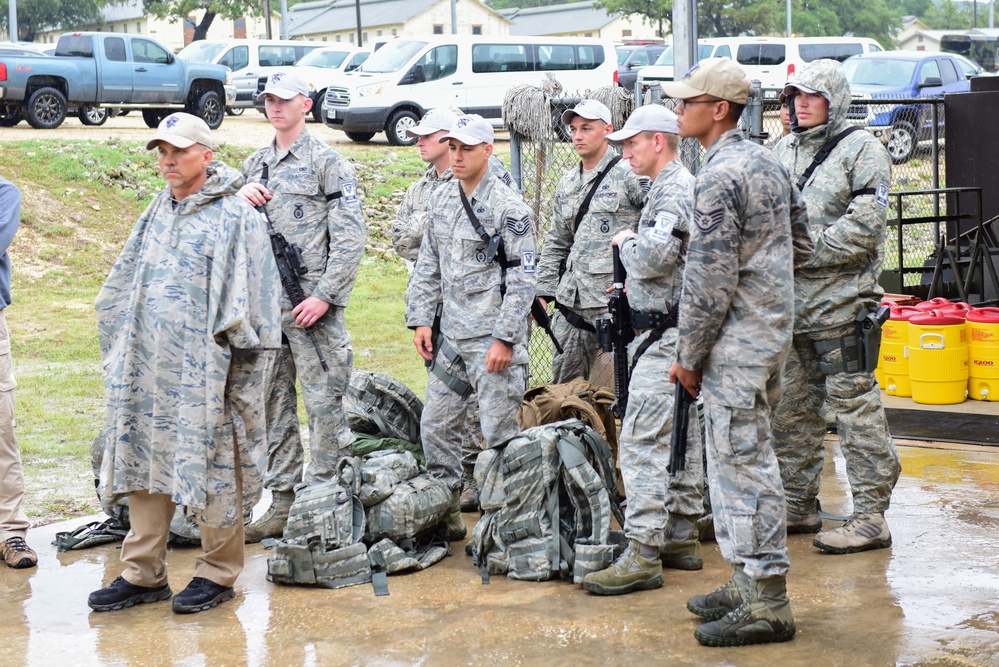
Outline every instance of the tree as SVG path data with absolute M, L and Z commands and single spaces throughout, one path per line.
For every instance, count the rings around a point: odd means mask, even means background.
M 263 16 L 263 3 L 259 3 L 252 0 L 143 0 L 145 10 L 158 18 L 174 17 L 183 21 L 188 19 L 197 12 L 205 11 L 200 21 L 194 28 L 193 41 L 203 40 L 216 16 L 220 16 L 225 19 L 234 20 L 248 15 Z
M 777 19 L 784 16 L 783 3 L 778 0 L 701 0 L 697 4 L 698 34 L 700 38 L 749 35 L 771 35 L 779 32 Z
M 944 0 L 931 6 L 922 17 L 923 22 L 931 29 L 948 30 L 963 30 L 972 28 L 974 16 L 972 7 L 967 3 L 960 3 L 949 0 Z
M 805 36 L 832 36 L 851 35 L 859 37 L 868 37 L 878 40 L 884 47 L 890 47 L 893 42 L 892 33 L 901 22 L 901 8 L 897 5 L 890 5 L 884 0 L 796 0 L 792 13 L 792 29 L 795 34 Z
M 651 25 L 658 25 L 658 35 L 662 36 L 671 31 L 672 19 L 672 0 L 597 0 L 594 5 L 605 9 L 611 14 L 619 12 L 628 17 L 637 15 L 646 18 Z
M 105 2 L 96 0 L 18 0 L 16 6 L 18 35 L 11 37 L 12 41 L 34 41 L 36 32 L 54 27 L 66 28 L 99 22 L 101 18 L 101 7 Z M 0 0 L 0 24 L 9 32 L 9 0 Z

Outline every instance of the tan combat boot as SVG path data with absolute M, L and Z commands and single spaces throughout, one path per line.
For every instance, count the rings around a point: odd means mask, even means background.
M 697 523 L 698 517 L 669 514 L 665 535 L 665 542 L 660 555 L 663 566 L 675 569 L 690 571 L 703 569 L 703 560 L 701 556 Z
M 256 543 L 266 538 L 282 536 L 287 523 L 291 507 L 295 498 L 295 491 L 273 491 L 271 504 L 266 513 L 256 521 L 245 527 L 245 543 Z
M 796 629 L 790 605 L 787 597 L 785 576 L 779 576 L 750 580 L 748 594 L 741 605 L 721 618 L 701 625 L 695 631 L 695 637 L 702 645 L 724 647 L 788 641 L 793 638 Z
M 651 551 L 650 557 L 644 557 L 640 554 L 642 547 L 637 541 L 631 540 L 622 555 L 609 567 L 603 570 L 586 574 L 582 586 L 586 590 L 599 595 L 619 595 L 641 590 L 649 590 L 662 587 L 664 579 L 661 561 L 655 557 L 656 547 L 645 547 Z
M 741 605 L 744 599 L 750 582 L 741 565 L 733 566 L 733 574 L 731 579 L 722 586 L 708 594 L 692 596 L 687 603 L 687 609 L 694 614 L 710 621 L 721 618 Z
M 460 489 L 453 491 L 451 510 L 444 522 L 445 527 L 448 532 L 448 539 L 451 541 L 459 541 L 465 539 L 467 532 L 461 513 L 461 494 Z

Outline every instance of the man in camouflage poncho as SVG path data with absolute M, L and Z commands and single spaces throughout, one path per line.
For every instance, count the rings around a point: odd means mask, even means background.
M 470 384 L 478 396 L 480 422 L 487 447 L 498 446 L 521 432 L 516 417 L 525 389 L 528 358 L 527 343 L 527 319 L 535 294 L 536 239 L 530 211 L 520 195 L 500 181 L 488 168 L 488 158 L 493 152 L 493 131 L 488 121 L 471 113 L 459 119 L 441 141 L 448 141 L 455 180 L 437 190 L 431 197 L 429 223 L 409 289 L 405 324 L 415 330 L 414 343 L 422 358 L 432 359 L 435 351 L 432 330 L 437 304 L 443 300 L 441 327 L 444 343 L 462 359 L 460 364 L 440 352 L 437 359 L 447 373 Z M 460 510 L 460 430 L 470 403 L 441 383 L 430 383 L 420 424 L 429 472 L 453 489 L 453 507 L 446 524 L 451 540 L 463 539 L 466 533 Z M 472 221 L 474 215 L 488 240 L 484 240 Z M 490 257 L 488 250 L 501 248 L 503 252 Z M 466 212 L 463 197 L 472 213 Z
M 635 229 L 650 181 L 634 174 L 626 162 L 608 147 L 607 136 L 612 130 L 610 110 L 601 101 L 585 100 L 562 114 L 562 122 L 570 127 L 574 147 L 581 159 L 579 164 L 565 173 L 558 183 L 553 201 L 552 223 L 544 242 L 538 266 L 538 294 L 544 304 L 555 302 L 557 310 L 552 320 L 553 332 L 564 348 L 564 353 L 553 356 L 552 383 L 560 384 L 582 376 L 598 384 L 611 384 L 610 378 L 594 377 L 604 373 L 597 365 L 600 354 L 592 319 L 607 312 L 607 289 L 612 283 L 612 259 L 610 241 L 621 229 Z M 600 174 L 605 172 L 583 216 L 577 220 L 578 213 Z
M 694 636 L 704 645 L 729 646 L 791 640 L 796 629 L 785 586 L 789 563 L 784 525 L 785 503 L 778 464 L 769 439 L 770 415 L 780 391 L 781 371 L 791 340 L 794 313 L 793 266 L 807 258 L 811 250 L 803 202 L 784 168 L 768 150 L 745 139 L 737 126 L 751 85 L 740 67 L 728 58 L 712 58 L 699 62 L 681 81 L 663 84 L 664 93 L 683 100 L 678 107 L 680 136 L 697 138 L 706 151 L 703 165 L 696 178 L 693 213 L 680 307 L 677 358 L 669 373 L 671 381 L 680 381 L 691 394 L 703 393 L 709 485 L 711 489 L 715 532 L 723 556 L 733 567 L 732 579 L 714 592 L 689 598 L 687 609 L 710 622 L 698 626 Z
M 264 206 L 275 229 L 300 248 L 307 273 L 299 279 L 306 298 L 296 306 L 282 293 L 283 331 L 286 341 L 268 383 L 267 408 L 269 453 L 265 486 L 273 492 L 270 509 L 247 528 L 246 537 L 249 542 L 282 535 L 294 497 L 294 486 L 303 479 L 304 454 L 297 411 L 296 376 L 300 383 L 309 425 L 310 463 L 303 480 L 308 484 L 331 480 L 340 457 L 352 455 L 353 436 L 346 421 L 343 400 L 352 370 L 353 353 L 344 315 L 364 251 L 366 229 L 353 166 L 325 143 L 311 136 L 304 126 L 312 104 L 307 86 L 298 75 L 286 70 L 271 74 L 262 94 L 269 121 L 276 130 L 275 141 L 248 157 L 241 168 L 247 180 L 239 194 L 255 206 Z M 311 330 L 329 370 L 324 370 L 306 328 Z M 265 164 L 269 171 L 266 185 L 260 183 Z M 270 243 L 261 246 L 261 252 L 270 252 Z
M 685 470 L 673 478 L 668 474 L 675 393 L 663 390 L 663 379 L 676 357 L 677 332 L 676 323 L 691 209 L 694 179 L 678 158 L 677 116 L 659 104 L 639 107 L 628 119 L 623 129 L 608 136 L 610 142 L 623 145 L 623 155 L 637 175 L 654 179 L 636 231 L 622 229 L 611 241 L 619 247 L 621 260 L 627 272 L 627 287 L 636 337 L 628 349 L 632 364 L 627 407 L 620 430 L 620 465 L 628 500 L 624 528 L 630 544 L 624 554 L 606 570 L 587 574 L 582 587 L 597 594 L 618 594 L 659 587 L 663 582 L 663 565 L 690 571 L 703 567 L 696 526 L 703 504 L 703 464 L 698 427 L 692 428 Z
M 210 130 L 203 120 L 181 112 L 165 117 L 147 148 L 157 148 L 160 170 L 168 184 L 141 216 L 96 300 L 105 382 L 106 406 L 99 490 L 104 507 L 128 496 L 131 528 L 120 551 L 125 570 L 109 587 L 91 593 L 88 603 L 95 611 L 110 611 L 171 598 L 167 577 L 166 546 L 175 505 L 185 505 L 189 517 L 199 524 L 204 554 L 196 559 L 194 580 L 173 601 L 174 612 L 189 613 L 207 609 L 234 597 L 233 585 L 244 564 L 242 494 L 258 494 L 266 449 L 263 397 L 263 369 L 280 345 L 279 283 L 273 257 L 260 251 L 267 246 L 267 233 L 258 212 L 234 195 L 244 180 L 238 172 L 212 159 Z
M 844 364 L 844 349 L 858 350 L 858 314 L 864 317 L 878 308 L 883 291 L 878 282 L 883 263 L 891 159 L 883 146 L 871 134 L 859 130 L 845 137 L 803 185 L 802 194 L 808 209 L 809 228 L 815 245 L 814 255 L 795 274 L 796 313 L 793 345 L 787 361 L 783 393 L 773 417 L 774 448 L 779 460 L 787 501 L 788 533 L 813 533 L 822 530 L 818 499 L 826 422 L 821 410 L 824 403 L 834 418 L 854 499 L 853 517 L 843 526 L 820 532 L 813 544 L 829 553 L 848 553 L 891 546 L 891 537 L 884 515 L 902 467 L 890 435 L 873 368 L 847 368 Z M 779 143 L 774 153 L 797 181 L 812 162 L 817 151 L 828 141 L 849 127 L 845 115 L 852 99 L 841 64 L 832 60 L 817 60 L 808 64 L 783 90 L 790 103 L 793 133 Z

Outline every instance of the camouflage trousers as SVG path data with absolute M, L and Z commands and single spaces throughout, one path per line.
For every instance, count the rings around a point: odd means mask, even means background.
M 666 330 L 660 341 L 651 345 L 639 359 L 630 378 L 628 406 L 621 426 L 620 443 L 620 465 L 627 498 L 624 529 L 627 537 L 643 544 L 660 547 L 664 545 L 668 512 L 686 516 L 700 516 L 703 506 L 703 454 L 696 406 L 691 406 L 690 424 L 685 471 L 672 478 L 669 474 L 675 393 L 665 381 L 670 367 L 676 359 L 677 328 Z M 634 340 L 629 349 L 631 358 L 651 333 L 647 332 Z
M 609 359 L 610 355 L 605 355 L 598 347 L 595 333 L 574 327 L 556 310 L 552 316 L 552 330 L 565 351 L 561 355 L 553 350 L 552 375 L 552 384 L 559 384 L 571 381 L 579 377 L 585 378 L 598 386 L 613 387 L 613 370 Z M 596 316 L 606 314 L 607 308 L 573 310 L 591 324 Z
M 332 479 L 339 458 L 350 454 L 354 436 L 348 427 L 342 401 L 352 370 L 353 352 L 345 326 L 343 308 L 332 307 L 313 329 L 330 372 L 323 371 L 314 346 L 305 331 L 295 324 L 290 311 L 282 311 L 283 331 L 288 344 L 283 346 L 267 380 L 266 406 L 268 442 L 268 457 L 264 486 L 273 491 L 289 491 L 303 479 L 304 451 L 300 433 L 296 379 L 300 382 L 309 428 L 310 463 L 304 477 L 306 484 Z
M 890 435 L 878 385 L 871 372 L 824 374 L 819 368 L 819 360 L 836 364 L 843 359 L 839 348 L 819 356 L 813 345 L 818 338 L 813 335 L 795 334 L 793 347 L 787 358 L 782 397 L 775 410 L 772 425 L 775 451 L 778 457 L 789 510 L 798 513 L 815 512 L 824 460 L 824 441 L 826 421 L 822 414 L 823 403 L 835 418 L 841 449 L 846 462 L 846 470 L 853 496 L 854 512 L 883 513 L 889 508 L 891 494 L 901 470 L 900 459 Z M 850 324 L 821 334 L 825 340 L 854 332 L 855 324 Z
M 751 579 L 786 575 L 790 565 L 786 545 L 786 506 L 777 458 L 772 448 L 770 428 L 771 407 L 779 397 L 781 385 L 779 368 L 744 366 L 715 366 L 708 364 L 703 367 L 702 392 L 704 398 L 706 449 L 716 539 L 724 559 L 734 565 L 741 565 Z
M 448 374 L 471 383 L 478 397 L 478 412 L 483 436 L 487 447 L 498 446 L 520 433 L 517 411 L 522 401 L 525 388 L 528 357 L 526 346 L 516 345 L 513 351 L 513 361 L 506 371 L 491 373 L 486 371 L 485 355 L 494 340 L 491 336 L 457 341 L 448 339 L 448 343 L 460 354 L 465 364 L 465 370 L 451 364 L 441 355 L 437 358 Z M 467 413 L 476 407 L 475 401 L 462 398 L 434 375 L 430 374 L 421 423 L 421 434 L 429 472 L 453 490 L 460 488 L 463 443 L 467 430 Z

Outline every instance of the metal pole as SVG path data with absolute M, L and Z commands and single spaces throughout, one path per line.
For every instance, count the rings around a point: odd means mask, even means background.
M 698 60 L 697 55 L 696 7 L 695 0 L 674 0 L 673 9 L 673 20 L 674 80 L 680 80 Z M 681 141 L 681 160 L 691 173 L 697 173 L 699 152 L 696 140 L 688 138 Z M 653 101 L 657 103 L 660 101 L 654 97 Z
M 362 32 L 361 13 L 360 0 L 355 0 L 356 19 L 357 39 L 357 46 L 360 47 L 362 46 Z
M 280 28 L 280 35 L 282 40 L 288 40 L 287 27 L 287 20 L 286 18 L 288 9 L 287 4 L 287 0 L 280 0 L 280 9 L 281 13 Z
M 751 89 L 747 105 L 744 111 L 744 121 L 748 129 L 748 138 L 756 143 L 761 145 L 768 138 L 767 134 L 763 132 L 763 108 L 761 86 L 761 81 L 753 79 L 751 83 Z
M 270 0 L 265 0 L 264 5 L 265 33 L 266 40 L 272 38 L 271 20 L 271 13 Z
M 457 0 L 451 0 L 450 4 L 451 10 L 451 34 L 457 35 L 457 11 L 456 6 Z
M 17 13 L 17 4 L 16 0 L 10 0 L 9 5 L 9 39 L 13 44 L 19 41 L 18 36 Z
M 990 0 L 989 7 L 989 28 L 992 29 L 994 28 L 994 4 L 995 0 Z
M 938 115 L 938 103 L 932 103 L 932 123 L 931 162 L 932 166 L 931 179 L 931 188 L 935 190 L 939 188 L 939 138 Z M 939 193 L 933 197 L 934 203 L 934 217 L 939 218 L 940 214 L 940 208 Z M 937 220 L 934 224 L 934 238 L 939 240 L 940 230 L 940 224 Z
M 792 35 L 792 15 L 791 0 L 786 0 L 786 36 L 790 38 Z

